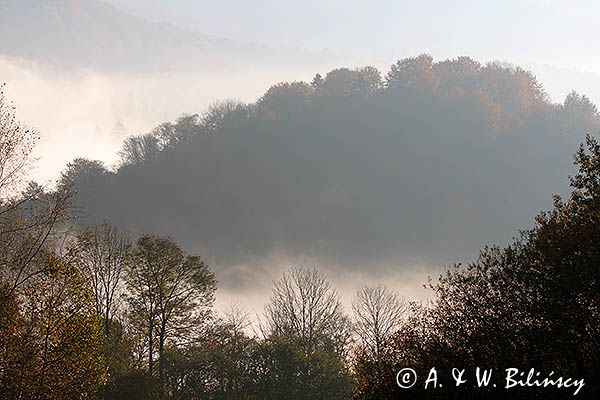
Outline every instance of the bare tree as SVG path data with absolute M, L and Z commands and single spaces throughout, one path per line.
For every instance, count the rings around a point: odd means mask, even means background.
M 272 296 L 265 308 L 266 326 L 268 334 L 304 339 L 308 352 L 323 344 L 333 345 L 337 351 L 343 351 L 349 337 L 348 332 L 348 319 L 343 309 L 339 295 L 322 273 L 314 269 L 294 268 L 284 274 L 280 280 L 274 283 Z
M 352 303 L 352 307 L 354 316 L 354 330 L 360 341 L 364 350 L 368 352 L 378 360 L 383 356 L 383 350 L 386 342 L 399 326 L 405 315 L 407 308 L 405 301 L 397 294 L 388 290 L 386 286 L 380 284 L 374 287 L 364 286 L 358 290 L 355 298 Z
M 107 221 L 99 225 L 85 227 L 77 235 L 77 243 L 74 253 L 80 268 L 91 284 L 94 296 L 96 312 L 102 318 L 105 335 L 109 334 L 112 320 L 117 313 L 120 306 L 120 299 L 123 287 L 124 270 L 129 254 L 131 245 L 128 236 Z
M 14 189 L 21 183 L 31 163 L 31 153 L 38 137 L 35 132 L 22 126 L 16 119 L 13 105 L 6 100 L 3 89 L 5 84 L 0 84 L 0 199 L 4 199 L 9 196 Z
M 2 301 L 11 296 L 31 278 L 42 272 L 39 262 L 34 265 L 33 261 L 55 233 L 55 226 L 65 218 L 70 205 L 68 192 L 52 195 L 44 192 L 42 187 L 33 183 L 24 186 L 24 181 L 32 161 L 31 153 L 38 137 L 35 132 L 24 127 L 17 121 L 13 105 L 7 102 L 3 91 L 4 85 L 0 85 L 0 290 L 0 300 Z
M 249 328 L 251 324 L 250 316 L 246 309 L 238 302 L 234 302 L 227 307 L 223 312 L 223 323 L 230 329 L 232 334 L 237 337 L 243 335 L 245 330 Z

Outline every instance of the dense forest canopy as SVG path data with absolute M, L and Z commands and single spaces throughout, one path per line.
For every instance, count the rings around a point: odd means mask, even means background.
M 483 64 L 466 57 L 436 62 L 426 54 L 397 61 L 385 75 L 373 67 L 335 69 L 322 76 L 317 74 L 312 82 L 285 82 L 274 85 L 255 103 L 220 102 L 201 115 L 184 115 L 175 122 L 162 124 L 148 134 L 128 138 L 122 148 L 120 165 L 112 169 L 90 160 L 75 159 L 63 173 L 61 186 L 73 185 L 77 192 L 74 203 L 81 208 L 82 222 L 109 219 L 134 232 L 156 232 L 173 235 L 187 247 L 205 255 L 217 268 L 217 276 L 226 285 L 240 284 L 242 273 L 227 275 L 229 265 L 250 264 L 273 253 L 313 257 L 324 264 L 356 269 L 367 266 L 420 264 L 438 265 L 470 257 L 484 244 L 508 241 L 538 210 L 550 206 L 548 193 L 565 193 L 565 179 L 572 170 L 570 155 L 587 133 L 597 133 L 600 121 L 597 108 L 588 98 L 573 92 L 560 105 L 550 102 L 542 86 L 531 73 L 520 68 L 498 63 Z

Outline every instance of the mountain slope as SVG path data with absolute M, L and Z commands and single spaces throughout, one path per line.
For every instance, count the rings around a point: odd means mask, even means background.
M 528 226 L 537 210 L 551 206 L 551 194 L 566 190 L 565 178 L 572 170 L 571 156 L 586 134 L 600 131 L 599 112 L 587 98 L 571 93 L 562 105 L 551 103 L 536 78 L 526 71 L 497 64 L 483 65 L 466 57 L 435 63 L 426 55 L 394 63 L 384 82 L 376 68 L 334 70 L 311 84 L 299 82 L 275 85 L 253 105 L 227 104 L 213 109 L 200 119 L 192 117 L 159 127 L 152 135 L 125 142 L 123 166 L 114 173 L 80 160 L 69 167 L 62 184 L 74 184 L 79 193 L 75 201 L 85 212 L 81 223 L 108 218 L 135 232 L 156 232 L 175 236 L 181 243 L 214 261 L 220 280 L 229 285 L 243 279 L 244 274 L 232 266 L 247 265 L 250 277 L 273 253 L 296 260 L 308 257 L 326 265 L 357 271 L 374 271 L 380 267 L 412 265 L 439 265 L 467 259 L 486 243 L 507 242 L 517 229 Z

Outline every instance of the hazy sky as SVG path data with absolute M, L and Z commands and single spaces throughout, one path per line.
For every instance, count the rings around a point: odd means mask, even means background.
M 233 39 L 293 47 L 326 48 L 388 61 L 409 55 L 428 52 L 438 59 L 464 54 L 479 59 L 504 59 L 516 62 L 532 62 L 600 71 L 600 46 L 596 40 L 600 18 L 600 2 L 592 0 L 514 0 L 492 1 L 470 0 L 445 1 L 335 0 L 262 0 L 249 2 L 245 0 L 200 1 L 196 0 L 108 0 L 123 10 L 154 20 L 168 21 L 192 28 L 204 33 L 229 37 Z

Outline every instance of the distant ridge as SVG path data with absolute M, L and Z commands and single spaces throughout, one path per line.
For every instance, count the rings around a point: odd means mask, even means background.
M 275 49 L 264 46 L 241 43 L 181 28 L 165 23 L 149 22 L 141 18 L 126 14 L 105 2 L 94 0 L 0 0 L 0 54 L 42 61 L 61 66 L 78 66 L 100 70 L 147 72 L 170 70 L 229 68 L 254 68 L 266 65 L 274 67 L 299 67 L 317 65 L 334 56 L 325 52 L 314 53 L 288 49 Z

